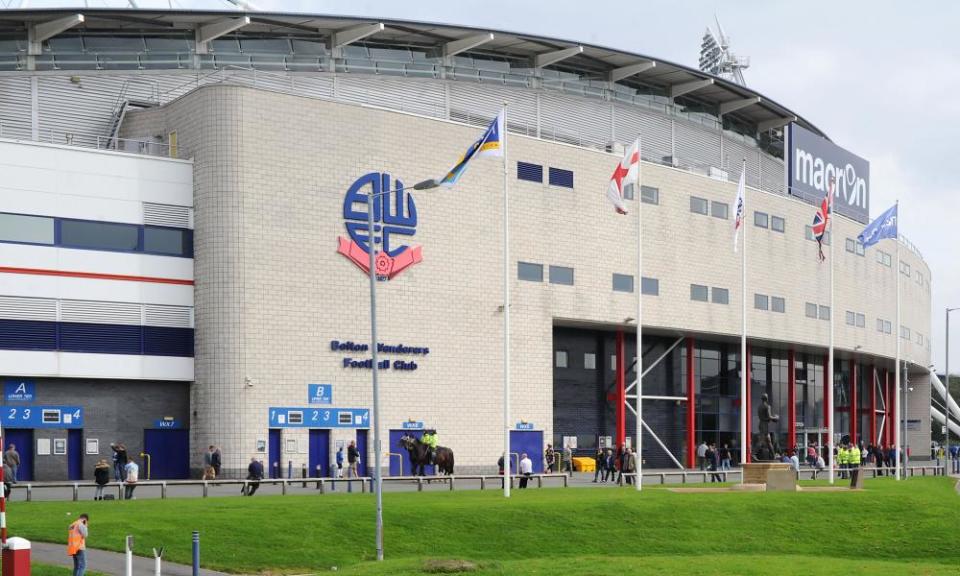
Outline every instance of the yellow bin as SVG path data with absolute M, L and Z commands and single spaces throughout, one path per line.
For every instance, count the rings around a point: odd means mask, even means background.
M 574 457 L 573 460 L 574 470 L 582 472 L 591 472 L 595 471 L 595 459 L 588 457 Z

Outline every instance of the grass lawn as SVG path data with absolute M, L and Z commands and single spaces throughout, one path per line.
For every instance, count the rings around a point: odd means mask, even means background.
M 42 541 L 65 542 L 67 524 L 80 512 L 91 514 L 89 546 L 122 551 L 124 535 L 135 534 L 138 553 L 149 556 L 151 547 L 165 546 L 168 561 L 190 563 L 191 530 L 201 530 L 203 566 L 228 572 L 325 572 L 336 566 L 343 575 L 424 574 L 426 559 L 463 559 L 477 564 L 476 574 L 718 574 L 960 574 L 960 499 L 951 480 L 933 476 L 898 483 L 887 479 L 868 479 L 862 492 L 678 494 L 652 487 L 639 494 L 631 489 L 558 489 L 515 491 L 507 502 L 499 491 L 384 493 L 386 564 L 373 563 L 373 498 L 357 494 L 86 502 L 13 502 L 7 511 L 11 534 Z

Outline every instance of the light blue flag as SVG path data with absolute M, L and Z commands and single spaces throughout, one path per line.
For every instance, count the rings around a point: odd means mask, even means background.
M 896 239 L 898 235 L 898 204 L 895 204 L 871 222 L 858 237 L 859 242 L 866 248 L 878 242 L 883 239 L 890 238 Z

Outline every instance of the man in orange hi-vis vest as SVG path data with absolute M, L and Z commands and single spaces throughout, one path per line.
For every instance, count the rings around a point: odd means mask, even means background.
M 85 555 L 85 543 L 88 533 L 88 526 L 89 518 L 87 514 L 81 514 L 78 519 L 69 526 L 68 539 L 67 554 L 73 557 L 74 568 L 73 572 L 73 576 L 83 576 L 86 568 Z

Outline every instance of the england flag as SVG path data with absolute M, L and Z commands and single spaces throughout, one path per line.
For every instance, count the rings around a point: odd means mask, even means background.
M 620 214 L 627 214 L 626 207 L 624 203 L 624 188 L 627 184 L 636 183 L 638 176 L 640 156 L 639 145 L 639 138 L 630 147 L 621 161 L 617 166 L 610 180 L 607 193 L 607 197 L 614 204 L 616 211 Z M 640 193 L 639 189 L 634 191 L 635 196 Z

